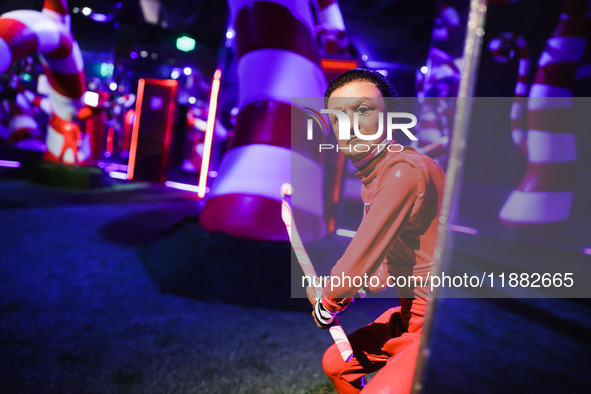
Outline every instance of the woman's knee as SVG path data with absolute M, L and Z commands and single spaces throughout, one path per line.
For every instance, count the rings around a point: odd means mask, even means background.
M 324 370 L 327 376 L 335 378 L 339 377 L 344 370 L 347 366 L 347 363 L 344 362 L 336 344 L 333 344 L 326 350 L 323 357 L 322 364 Z

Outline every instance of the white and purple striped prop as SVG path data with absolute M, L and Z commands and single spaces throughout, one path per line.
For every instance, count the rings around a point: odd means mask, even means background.
M 515 88 L 515 99 L 511 108 L 511 117 L 512 129 L 511 134 L 514 144 L 522 149 L 522 150 L 527 155 L 526 137 L 526 123 L 523 116 L 525 101 L 529 91 L 530 58 L 528 45 L 525 39 L 520 35 L 510 32 L 503 32 L 493 39 L 489 45 L 489 49 L 494 60 L 500 63 L 507 63 L 514 58 L 518 58 L 518 76 Z
M 577 126 L 571 123 L 571 104 L 577 69 L 581 61 L 587 41 L 586 31 L 591 23 L 591 14 L 588 2 L 581 0 L 563 0 L 564 9 L 554 33 L 547 41 L 546 46 L 538 61 L 538 67 L 527 100 L 527 130 L 524 141 L 528 164 L 524 177 L 519 186 L 513 190 L 499 213 L 500 220 L 508 224 L 524 224 L 536 226 L 564 222 L 569 218 L 574 194 L 577 156 L 575 137 Z
M 289 237 L 291 243 L 301 268 L 305 276 L 310 278 L 310 283 L 319 283 L 318 281 L 312 282 L 317 276 L 315 269 L 305 249 L 292 217 L 292 213 L 290 201 L 292 190 L 291 185 L 286 183 L 281 186 L 282 206 L 281 215 L 286 227 Z M 336 316 L 335 317 L 329 331 L 344 361 L 349 362 L 353 355 L 353 351 L 346 335 Z

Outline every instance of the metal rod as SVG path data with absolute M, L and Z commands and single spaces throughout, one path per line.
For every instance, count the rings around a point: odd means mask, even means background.
M 431 272 L 431 277 L 440 275 L 444 254 L 449 255 L 451 242 L 447 246 L 450 221 L 455 210 L 460 184 L 464 154 L 468 133 L 473 92 L 476 82 L 482 44 L 482 38 L 484 34 L 485 18 L 487 9 L 486 0 L 471 0 L 465 39 L 462 71 L 452 135 L 449 159 L 444 190 L 439 218 L 438 237 L 436 248 L 434 254 L 434 263 Z M 422 377 L 430 352 L 427 345 L 433 316 L 436 312 L 435 302 L 438 290 L 434 289 L 429 295 L 428 309 L 425 316 L 420 347 L 413 382 L 412 393 L 419 393 L 422 388 Z

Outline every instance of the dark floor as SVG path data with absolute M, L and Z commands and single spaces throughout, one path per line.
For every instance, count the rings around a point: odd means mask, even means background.
M 175 393 L 334 393 L 320 366 L 323 351 L 332 341 L 328 334 L 317 329 L 308 313 L 284 311 L 201 301 L 160 293 L 139 257 L 140 249 L 187 216 L 198 214 L 198 204 L 193 194 L 145 184 L 114 184 L 106 188 L 87 190 L 63 189 L 38 185 L 14 177 L 0 180 L 0 338 L 0 393 L 88 392 Z M 530 392 L 534 393 L 589 392 L 591 356 L 591 305 L 581 300 L 444 299 L 439 303 L 430 341 L 430 356 L 425 374 L 425 393 L 463 393 Z M 372 320 L 394 301 L 388 300 L 366 300 L 349 308 L 340 319 L 348 333 Z M 469 264 L 485 250 L 467 235 L 457 237 L 458 258 Z
M 52 188 L 17 179 L 2 179 L 0 183 L 0 225 L 3 231 L 0 246 L 0 393 L 76 392 L 199 393 L 279 392 L 334 392 L 321 367 L 322 352 L 331 344 L 331 336 L 317 328 L 308 313 L 272 311 L 266 309 L 200 301 L 159 293 L 139 258 L 139 247 L 152 241 L 162 232 L 186 216 L 194 215 L 198 209 L 193 194 L 142 184 L 117 185 L 107 188 L 88 191 Z M 342 319 L 346 330 L 356 328 L 376 317 L 390 301 L 378 300 L 376 305 L 349 311 Z

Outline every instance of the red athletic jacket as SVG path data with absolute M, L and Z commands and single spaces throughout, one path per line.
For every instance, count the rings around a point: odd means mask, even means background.
M 331 275 L 336 276 L 348 275 L 350 277 L 368 275 L 377 275 L 383 279 L 389 275 L 395 278 L 399 276 L 420 276 L 426 280 L 433 264 L 433 256 L 437 237 L 438 215 L 443 193 L 445 175 L 441 167 L 428 157 L 417 152 L 412 147 L 406 147 L 402 152 L 390 152 L 385 149 L 369 163 L 360 168 L 357 174 L 363 183 L 361 195 L 367 212 L 353 239 L 342 257 L 332 269 Z M 427 283 L 422 287 L 414 287 L 410 280 L 410 286 L 397 288 L 403 315 L 424 316 L 429 292 Z M 350 302 L 352 295 L 360 289 L 353 287 L 343 287 L 332 289 L 326 287 L 323 292 L 322 304 L 328 309 L 334 312 L 343 310 Z

